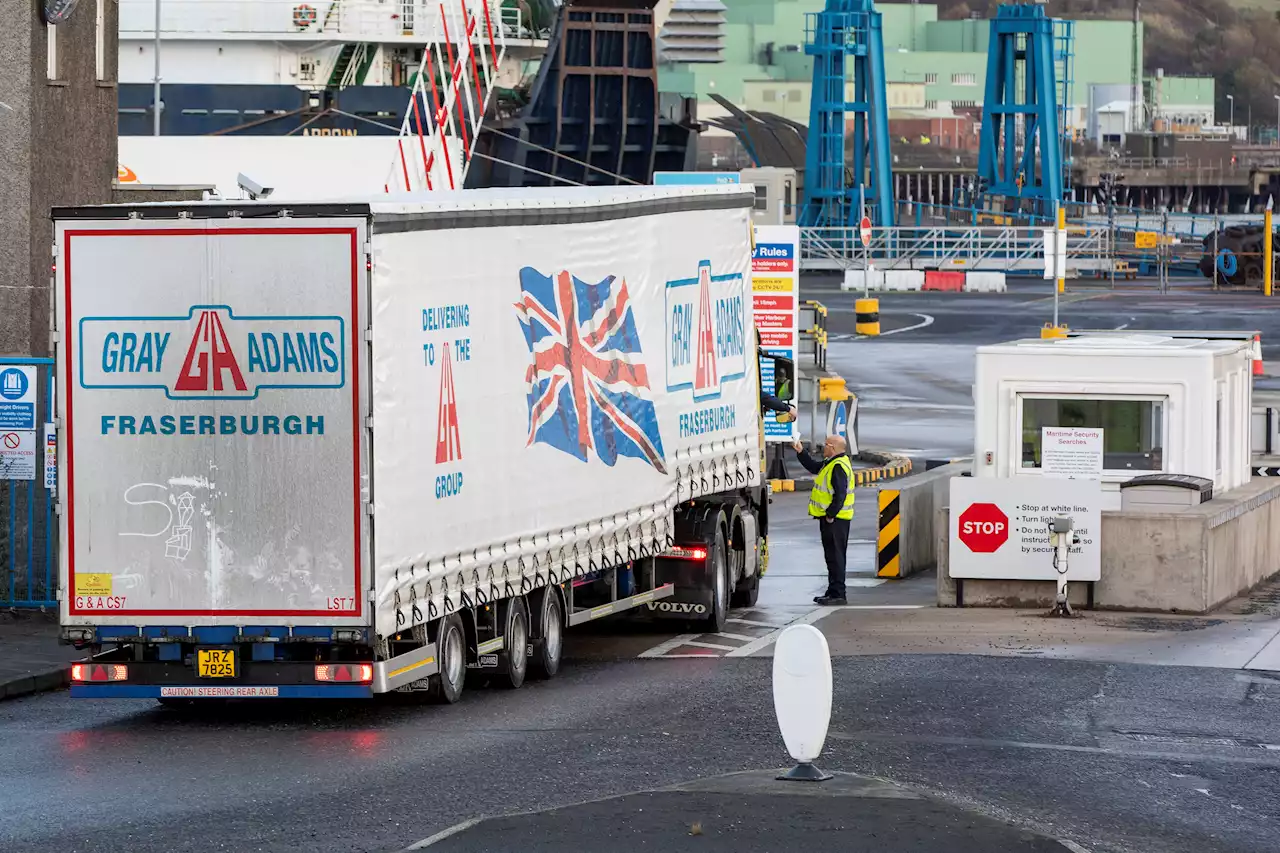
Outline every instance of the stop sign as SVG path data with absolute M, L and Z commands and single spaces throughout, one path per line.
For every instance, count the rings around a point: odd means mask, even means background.
M 959 515 L 959 538 L 973 553 L 994 553 L 1008 540 L 1008 518 L 998 506 L 990 503 L 973 503 Z

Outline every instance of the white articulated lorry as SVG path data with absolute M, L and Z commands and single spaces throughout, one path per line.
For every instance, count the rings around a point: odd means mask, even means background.
M 395 690 L 435 690 L 446 702 L 458 699 L 469 668 L 518 687 L 529 672 L 551 677 L 559 668 L 564 628 L 625 611 L 696 620 L 721 629 L 730 601 L 753 604 L 767 560 L 759 363 L 750 299 L 750 187 L 485 191 L 326 205 L 248 202 L 55 209 L 55 344 L 58 361 L 60 600 L 63 637 L 93 655 L 72 669 L 72 695 L 83 697 L 364 697 Z M 794 384 L 791 362 L 774 360 L 780 388 Z

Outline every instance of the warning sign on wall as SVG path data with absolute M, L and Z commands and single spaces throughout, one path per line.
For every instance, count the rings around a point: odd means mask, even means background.
M 0 430 L 0 480 L 34 480 L 36 475 L 36 430 Z

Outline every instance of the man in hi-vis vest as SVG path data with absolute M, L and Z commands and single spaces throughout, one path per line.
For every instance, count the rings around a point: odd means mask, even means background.
M 828 576 L 828 586 L 825 594 L 813 600 L 820 605 L 846 605 L 846 553 L 851 523 L 854 513 L 854 492 L 851 486 L 853 466 L 847 453 L 847 442 L 841 436 L 827 436 L 823 449 L 823 460 L 818 460 L 805 451 L 802 442 L 798 439 L 792 444 L 802 465 L 815 476 L 808 508 L 810 516 L 818 519 Z

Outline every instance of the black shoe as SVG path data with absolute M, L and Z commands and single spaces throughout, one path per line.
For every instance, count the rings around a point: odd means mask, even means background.
M 843 606 L 848 604 L 846 597 L 838 597 L 825 596 L 815 599 L 815 603 L 823 606 Z
M 823 595 L 817 596 L 813 598 L 814 603 L 822 604 L 822 603 L 831 597 L 829 594 L 824 593 Z

